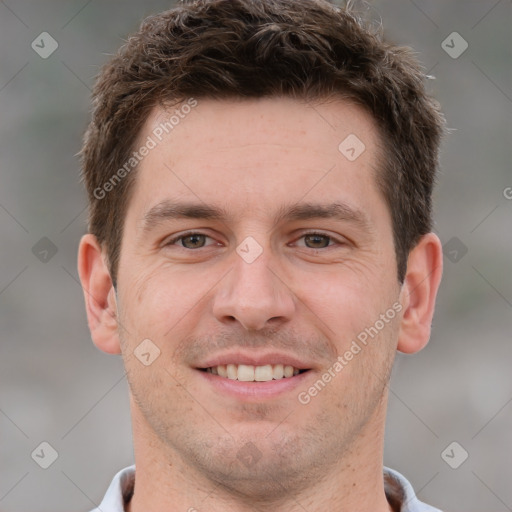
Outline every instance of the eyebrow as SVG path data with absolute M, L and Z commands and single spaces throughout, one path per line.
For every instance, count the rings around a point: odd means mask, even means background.
M 148 232 L 160 224 L 169 220 L 186 219 L 221 220 L 227 219 L 227 213 L 224 209 L 210 206 L 199 203 L 179 203 L 165 200 L 150 208 L 144 215 L 142 221 L 143 223 L 142 228 L 143 232 Z
M 371 223 L 367 215 L 362 211 L 344 203 L 319 204 L 315 203 L 302 203 L 286 207 L 282 207 L 279 211 L 274 220 L 275 224 L 284 221 L 290 221 L 314 219 L 318 218 L 331 219 L 352 223 L 356 225 L 361 229 L 367 231 L 371 231 Z
M 274 218 L 274 225 L 286 221 L 292 221 L 314 219 L 318 218 L 331 219 L 352 223 L 362 230 L 370 232 L 372 224 L 365 213 L 344 203 L 319 204 L 315 203 L 301 203 L 281 207 Z M 171 220 L 192 219 L 227 221 L 230 217 L 225 209 L 201 203 L 187 202 L 173 202 L 169 200 L 165 200 L 150 208 L 144 215 L 142 221 L 142 231 L 147 233 L 162 223 Z

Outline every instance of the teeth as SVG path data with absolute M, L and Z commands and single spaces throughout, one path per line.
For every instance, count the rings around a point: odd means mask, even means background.
M 264 366 L 256 366 L 254 370 L 254 380 L 263 382 L 265 381 L 269 381 L 273 379 L 273 373 L 272 366 L 270 365 L 266 365 Z
M 261 366 L 228 364 L 209 368 L 205 371 L 222 377 L 247 382 L 263 382 L 285 378 L 289 378 L 299 374 L 300 370 L 290 365 L 277 364 L 275 365 L 265 365 Z
M 285 367 L 284 365 L 284 377 L 288 378 L 293 376 L 293 366 L 286 365 Z
M 247 382 L 254 381 L 255 374 L 255 370 L 254 366 L 246 365 L 238 365 L 238 380 L 241 381 L 245 381 Z
M 232 380 L 236 380 L 237 378 L 238 372 L 237 365 L 233 364 L 228 364 L 227 367 L 227 377 Z
M 273 366 L 273 378 L 276 379 L 280 379 L 284 377 L 284 368 L 282 364 L 278 364 Z

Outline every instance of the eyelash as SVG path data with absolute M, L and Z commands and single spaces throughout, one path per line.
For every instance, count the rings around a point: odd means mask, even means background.
M 183 233 L 178 236 L 174 237 L 166 242 L 163 246 L 171 246 L 175 244 L 179 241 L 190 236 L 197 235 L 204 236 L 211 239 L 213 238 L 203 233 L 195 231 L 191 231 L 189 232 Z M 345 245 L 345 243 L 339 240 L 332 236 L 325 233 L 314 231 L 303 233 L 297 240 L 301 239 L 307 236 L 319 236 L 323 237 L 328 238 L 330 242 L 333 242 L 339 245 Z M 332 245 L 328 245 L 328 246 L 320 248 L 312 248 L 304 247 L 307 249 L 318 250 L 326 249 Z M 200 249 L 204 249 L 206 247 L 200 247 L 196 249 L 191 249 L 181 246 L 181 248 L 190 251 L 192 251 Z

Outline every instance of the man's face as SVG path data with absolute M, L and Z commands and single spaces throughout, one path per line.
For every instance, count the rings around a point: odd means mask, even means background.
M 313 479 L 382 430 L 385 405 L 385 389 L 396 348 L 400 322 L 399 313 L 389 314 L 400 297 L 390 215 L 374 179 L 381 162 L 377 145 L 381 141 L 371 118 L 359 108 L 341 101 L 312 106 L 290 99 L 264 99 L 238 102 L 203 100 L 141 161 L 127 211 L 118 272 L 118 310 L 122 348 L 132 395 L 135 418 L 150 440 L 178 466 L 193 467 L 226 485 L 272 493 L 303 478 Z M 139 137 L 142 145 L 158 128 L 173 112 L 155 109 Z M 270 376 L 299 370 L 297 375 L 269 380 Z M 359 341 L 367 328 L 366 345 Z

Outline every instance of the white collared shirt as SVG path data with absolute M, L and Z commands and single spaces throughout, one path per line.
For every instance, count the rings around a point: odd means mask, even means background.
M 105 495 L 99 507 L 90 512 L 125 512 L 124 503 L 130 500 L 133 493 L 135 478 L 135 464 L 122 470 L 116 474 Z M 403 497 L 400 512 L 441 512 L 440 510 L 423 503 L 418 500 L 411 485 L 404 476 L 394 470 L 384 467 L 385 480 L 394 482 L 402 492 Z

